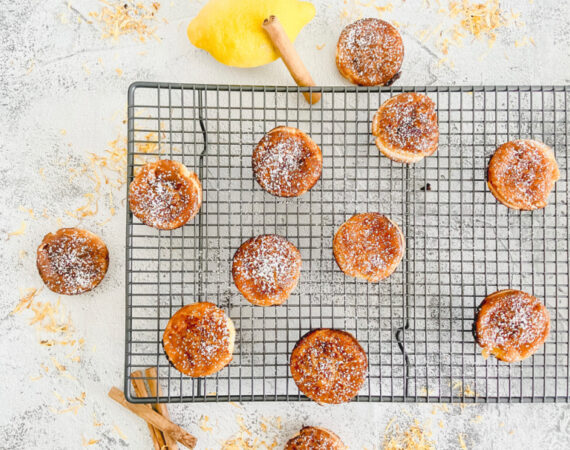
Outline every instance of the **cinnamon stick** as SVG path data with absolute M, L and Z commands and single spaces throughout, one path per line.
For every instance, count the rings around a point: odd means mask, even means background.
M 316 85 L 302 61 L 293 44 L 290 40 L 281 24 L 276 16 L 272 15 L 265 19 L 262 25 L 292 76 L 298 86 L 314 86 Z M 303 92 L 305 99 L 312 104 L 317 103 L 321 98 L 321 94 L 317 92 L 312 93 L 308 92 Z
M 145 373 L 150 392 L 152 396 L 163 396 L 162 390 L 158 381 L 158 376 L 156 367 L 146 368 Z M 156 403 L 154 406 L 158 413 L 162 414 L 162 416 L 170 420 L 170 417 L 166 403 Z M 168 450 L 178 450 L 178 446 L 175 440 L 169 435 L 165 434 L 164 436 Z
M 145 405 L 129 403 L 126 399 L 122 391 L 116 387 L 112 387 L 108 394 L 109 397 L 163 432 L 163 433 L 168 434 L 178 442 L 190 449 L 194 449 L 197 443 L 197 439 L 179 426 L 164 417 Z
M 137 397 L 148 397 L 148 393 L 145 386 L 141 371 L 134 371 L 131 375 L 131 382 Z M 162 450 L 165 443 L 165 439 L 161 431 L 157 429 L 149 423 L 147 423 L 154 446 L 156 450 Z M 149 405 L 143 405 L 149 408 L 152 407 Z

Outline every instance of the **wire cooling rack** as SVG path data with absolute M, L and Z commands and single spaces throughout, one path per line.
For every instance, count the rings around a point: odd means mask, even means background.
M 138 82 L 129 89 L 128 128 L 128 179 L 147 160 L 159 157 L 179 160 L 198 173 L 204 188 L 203 206 L 194 221 L 175 231 L 160 231 L 144 226 L 127 211 L 125 390 L 130 401 L 148 402 L 151 398 L 136 398 L 130 388 L 131 371 L 156 366 L 164 394 L 151 400 L 164 402 L 305 400 L 289 375 L 288 358 L 297 340 L 312 328 L 327 327 L 346 329 L 359 339 L 369 356 L 369 376 L 356 401 L 484 402 L 546 402 L 570 400 L 569 294 L 568 151 L 569 118 L 568 87 L 461 87 L 311 88 L 322 93 L 322 101 L 309 106 L 299 93 L 310 88 L 188 85 Z M 522 363 L 510 364 L 483 358 L 471 332 L 477 307 L 488 293 L 507 288 L 521 289 L 542 298 L 551 313 L 551 333 L 542 350 Z M 226 310 L 238 329 L 233 363 L 213 376 L 196 380 L 182 375 L 166 360 L 160 339 L 170 316 L 182 306 L 197 301 L 211 301 Z M 516 138 L 534 138 L 554 147 L 561 174 L 546 209 L 532 212 L 513 211 L 499 204 L 486 188 L 486 166 L 497 145 Z M 266 232 L 284 235 L 300 249 L 304 263 L 299 285 L 284 306 L 264 308 L 250 305 L 239 293 L 231 280 L 231 259 L 243 240 Z M 254 180 L 251 168 L 251 151 L 267 130 L 286 124 L 307 132 L 323 150 L 323 177 L 311 191 L 296 199 L 275 198 L 262 190 Z M 379 283 L 368 283 L 344 276 L 333 261 L 332 240 L 336 229 L 354 213 L 378 211 L 398 222 L 406 238 L 406 255 L 394 275 Z M 371 135 L 371 120 L 379 105 L 394 94 L 406 91 L 426 92 L 437 104 L 441 140 L 437 153 L 412 166 L 395 163 L 380 154 Z

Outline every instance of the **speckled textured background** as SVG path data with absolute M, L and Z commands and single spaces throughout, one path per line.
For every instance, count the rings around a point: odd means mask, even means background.
M 73 320 L 75 339 L 86 339 L 78 362 L 70 361 L 67 348 L 40 346 L 35 328 L 29 325 L 29 313 L 9 314 L 18 303 L 20 289 L 42 286 L 35 268 L 35 250 L 43 235 L 60 227 L 79 224 L 64 213 L 84 204 L 83 194 L 93 190 L 93 181 L 83 175 L 70 180 L 69 168 L 80 169 L 90 152 L 101 155 L 113 140 L 125 135 L 124 119 L 128 84 L 136 80 L 249 84 L 290 84 L 290 77 L 280 62 L 249 70 L 224 67 L 188 42 L 184 29 L 204 2 L 186 0 L 161 4 L 157 33 L 161 40 L 142 43 L 126 35 L 117 41 L 102 40 L 98 23 L 88 24 L 89 12 L 99 10 L 102 4 L 93 0 L 50 1 L 0 0 L 0 149 L 3 156 L 0 161 L 0 230 L 2 271 L 0 277 L 0 362 L 2 369 L 0 427 L 0 448 L 77 449 L 90 440 L 98 440 L 91 448 L 152 448 L 145 424 L 105 397 L 110 385 L 122 385 L 124 341 L 124 189 L 114 192 L 118 213 L 112 217 L 107 202 L 100 202 L 98 215 L 84 219 L 80 225 L 103 236 L 111 252 L 110 270 L 102 285 L 90 294 L 60 299 Z M 307 403 L 271 404 L 170 405 L 172 418 L 199 438 L 198 448 L 220 448 L 223 442 L 240 434 L 240 416 L 251 434 L 243 435 L 263 449 L 262 441 L 281 445 L 304 424 L 321 425 L 335 430 L 350 448 L 381 448 L 385 426 L 394 418 L 403 428 L 416 420 L 431 432 L 438 448 L 459 448 L 458 433 L 464 433 L 467 448 L 567 448 L 570 444 L 570 408 L 566 405 L 441 406 L 404 404 L 351 404 L 329 408 Z M 465 39 L 463 48 L 451 47 L 448 59 L 454 64 L 440 63 L 441 53 L 431 38 L 423 43 L 418 34 L 444 17 L 418 0 L 393 0 L 393 9 L 382 16 L 400 23 L 407 52 L 400 84 L 570 84 L 570 36 L 567 25 L 570 9 L 569 2 L 514 0 L 500 2 L 507 11 L 513 6 L 525 24 L 500 30 L 495 46 L 489 51 L 486 43 Z M 384 5 L 389 2 L 330 1 L 315 2 L 318 15 L 300 34 L 296 45 L 317 82 L 328 85 L 346 85 L 334 66 L 334 48 L 339 31 L 349 20 L 364 15 L 378 15 L 372 4 Z M 66 398 L 79 396 L 85 391 L 84 405 L 73 411 L 57 414 L 68 405 Z M 20 228 L 23 220 L 28 224 L 24 234 L 9 237 L 9 233 Z M 38 299 L 56 301 L 58 296 L 43 290 Z M 53 358 L 66 366 L 67 377 L 55 368 Z M 33 209 L 34 218 L 19 207 Z

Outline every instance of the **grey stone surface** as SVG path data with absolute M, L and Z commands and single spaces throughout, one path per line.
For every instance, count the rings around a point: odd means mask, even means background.
M 79 224 L 64 213 L 84 204 L 83 193 L 91 191 L 94 182 L 85 177 L 70 178 L 69 168 L 80 169 L 90 151 L 101 156 L 110 142 L 125 134 L 126 87 L 135 80 L 252 84 L 290 84 L 289 76 L 280 61 L 255 69 L 226 68 L 188 42 L 184 28 L 204 3 L 197 1 L 164 2 L 158 15 L 169 23 L 158 22 L 159 41 L 141 43 L 126 36 L 115 42 L 102 39 L 98 23 L 86 24 L 89 12 L 101 8 L 95 0 L 78 1 L 0 0 L 0 207 L 1 272 L 0 277 L 0 362 L 2 369 L 0 427 L 0 448 L 81 449 L 83 440 L 100 440 L 90 448 L 151 448 L 146 425 L 105 397 L 110 386 L 122 384 L 124 329 L 124 188 L 114 193 L 119 213 L 111 217 L 108 206 L 101 200 L 97 216 L 86 218 L 80 225 L 102 235 L 111 252 L 111 267 L 103 284 L 91 294 L 60 299 L 74 320 L 74 337 L 86 339 L 79 363 L 67 359 L 67 348 L 40 346 L 34 327 L 28 324 L 30 313 L 11 315 L 22 289 L 42 286 L 35 267 L 35 250 L 44 234 L 59 227 Z M 568 448 L 570 444 L 570 408 L 566 405 L 514 405 L 448 406 L 401 404 L 353 404 L 326 408 L 310 403 L 272 404 L 202 404 L 169 406 L 174 420 L 199 437 L 199 448 L 216 448 L 240 431 L 236 417 L 242 417 L 253 437 L 280 445 L 303 424 L 321 425 L 335 430 L 350 448 L 380 448 L 386 426 L 393 418 L 404 427 L 416 419 L 432 431 L 438 448 L 459 448 L 458 434 L 463 432 L 468 448 L 496 449 L 517 448 Z M 526 25 L 500 30 L 495 46 L 488 52 L 486 43 L 465 38 L 465 46 L 449 50 L 453 66 L 438 63 L 441 54 L 431 39 L 423 43 L 417 34 L 443 17 L 419 0 L 393 1 L 394 8 L 384 16 L 401 23 L 407 53 L 400 85 L 449 84 L 569 84 L 570 71 L 569 3 L 564 1 L 501 1 L 504 9 L 515 8 Z M 317 2 L 317 17 L 301 32 L 296 45 L 315 79 L 321 84 L 346 85 L 334 66 L 334 52 L 337 36 L 348 19 L 341 14 L 346 9 L 352 19 L 361 14 L 376 15 L 375 9 L 348 0 Z M 56 414 L 67 406 L 66 398 L 79 396 L 85 391 L 84 405 L 75 412 Z M 55 370 L 52 357 L 66 366 L 70 379 Z M 26 233 L 15 237 L 8 234 L 27 222 Z M 526 36 L 533 37 L 535 45 L 514 46 Z M 56 302 L 57 296 L 44 290 L 38 298 Z M 274 424 L 279 416 L 283 426 L 262 426 L 263 420 Z M 35 219 L 19 207 L 34 209 Z

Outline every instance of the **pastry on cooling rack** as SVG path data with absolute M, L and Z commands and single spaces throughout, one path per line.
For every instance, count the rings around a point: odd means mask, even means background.
M 499 202 L 512 209 L 525 210 L 532 210 L 545 207 L 550 193 L 559 177 L 559 170 L 552 149 L 543 143 L 532 140 L 516 140 L 505 143 L 498 148 L 491 159 L 488 170 L 488 187 Z
M 202 187 L 200 181 L 195 173 L 190 171 L 180 162 L 169 160 L 160 160 L 145 165 L 129 186 L 129 203 L 132 213 L 145 224 L 158 229 L 169 230 L 181 227 L 194 217 L 199 211 L 202 201 Z
M 378 213 L 364 213 L 353 216 L 338 229 L 333 240 L 333 253 L 339 268 L 347 275 L 354 277 L 365 279 L 370 282 L 377 282 L 391 275 L 400 263 L 404 254 L 405 246 L 404 237 L 398 225 L 385 216 Z
M 483 349 L 483 355 L 486 359 L 490 353 L 500 360 L 507 362 L 515 362 L 520 361 L 534 354 L 544 343 L 549 333 L 550 327 L 550 321 L 549 314 L 545 306 L 538 299 L 531 295 L 521 291 L 508 289 L 496 292 L 486 297 L 481 306 L 476 320 L 475 329 L 476 338 L 479 344 Z
M 320 149 L 312 139 L 300 130 L 290 127 L 281 126 L 271 130 L 262 138 L 253 151 L 252 160 L 253 171 L 257 181 L 263 189 L 273 195 L 281 197 L 298 197 L 312 188 L 320 178 L 322 170 L 322 154 Z
M 434 153 L 438 149 L 439 133 L 438 121 L 435 104 L 428 96 L 418 93 L 403 93 L 395 96 L 383 103 L 374 116 L 372 126 L 372 133 L 376 138 L 375 142 L 379 150 L 387 157 L 397 162 L 408 163 L 414 163 Z
M 356 396 L 364 383 L 366 378 L 368 363 L 366 353 L 356 339 L 350 334 L 344 331 L 331 329 L 317 329 L 307 334 L 299 340 L 292 352 L 290 359 L 290 368 L 292 376 L 299 389 L 309 398 L 321 404 L 335 404 L 347 402 Z
M 264 306 L 279 305 L 285 302 L 298 283 L 301 266 L 301 255 L 298 249 L 289 241 L 279 235 L 262 235 L 250 239 L 243 243 L 234 255 L 232 269 L 233 280 L 237 288 L 248 301 L 255 305 Z
M 100 237 L 88 231 L 76 228 L 62 228 L 53 233 L 46 234 L 37 250 L 37 268 L 42 279 L 49 289 L 59 294 L 68 295 L 80 294 L 89 291 L 98 285 L 103 279 L 107 271 L 109 263 L 109 255 L 107 247 Z
M 324 428 L 319 427 L 305 426 L 285 444 L 285 450 L 345 450 L 346 448 L 340 438 L 334 433 Z
M 396 28 L 383 20 L 372 18 L 363 18 L 345 27 L 341 33 L 337 44 L 336 55 L 336 63 L 340 74 L 354 84 L 365 86 L 385 85 L 391 84 L 398 74 L 402 65 L 404 54 L 404 48 L 401 36 Z
M 163 337 L 163 346 L 169 360 L 175 368 L 184 374 L 193 377 L 202 377 L 210 375 L 221 370 L 231 362 L 235 339 L 235 329 L 232 321 L 223 310 L 211 303 L 205 302 L 199 302 L 182 307 L 172 316 L 167 325 Z

